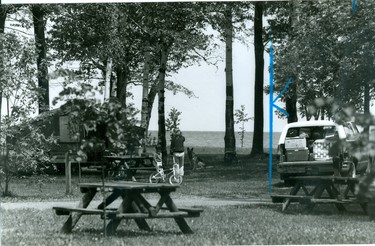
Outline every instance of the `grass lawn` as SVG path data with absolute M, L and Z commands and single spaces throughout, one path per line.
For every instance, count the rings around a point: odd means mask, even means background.
M 190 235 L 183 235 L 172 219 L 160 220 L 148 220 L 153 232 L 143 232 L 138 229 L 133 221 L 128 221 L 129 226 L 119 226 L 117 233 L 110 237 L 104 238 L 102 234 L 103 221 L 97 216 L 83 216 L 70 235 L 65 235 L 58 232 L 66 218 L 65 216 L 56 216 L 52 210 L 26 209 L 1 211 L 2 245 L 133 245 L 207 245 L 272 244 L 340 244 L 375 243 L 375 237 L 372 232 L 375 224 L 368 219 L 359 208 L 354 205 L 346 212 L 341 214 L 331 205 L 322 205 L 317 207 L 310 213 L 305 213 L 300 205 L 291 205 L 286 213 L 281 213 L 281 204 L 258 205 L 248 205 L 204 207 L 204 211 L 199 218 L 187 218 L 188 223 L 195 233 Z M 231 166 L 225 166 L 219 156 L 204 156 L 209 168 L 193 172 L 186 171 L 183 184 L 173 197 L 191 195 L 227 199 L 260 198 L 269 200 L 267 160 L 251 160 L 243 155 L 239 164 Z M 82 196 L 76 187 L 72 195 L 65 196 L 65 185 L 63 176 L 55 176 L 55 180 L 40 187 L 28 178 L 16 180 L 12 185 L 15 196 L 11 198 L 2 198 L 2 202 L 52 200 L 76 200 Z M 98 176 L 92 175 L 83 175 L 84 181 L 97 181 Z M 277 183 L 277 175 L 275 171 L 275 181 Z M 73 182 L 77 182 L 76 176 Z

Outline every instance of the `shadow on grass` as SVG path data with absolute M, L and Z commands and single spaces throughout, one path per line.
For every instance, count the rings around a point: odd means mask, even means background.
M 172 231 L 168 231 L 156 229 L 153 229 L 150 231 L 141 230 L 137 228 L 131 229 L 124 229 L 123 227 L 119 227 L 114 234 L 110 235 L 106 235 L 109 237 L 109 236 L 113 238 L 119 237 L 124 238 L 124 237 L 131 238 L 145 237 L 162 236 L 169 236 L 184 235 L 181 231 L 177 230 Z M 86 233 L 90 235 L 99 235 L 102 237 L 104 237 L 103 229 L 99 229 L 85 228 L 86 229 L 81 229 L 73 231 L 72 234 L 76 234 L 78 236 L 82 236 L 82 233 Z

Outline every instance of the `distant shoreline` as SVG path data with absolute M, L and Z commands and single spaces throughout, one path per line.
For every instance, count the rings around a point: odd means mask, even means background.
M 182 133 L 185 137 L 185 148 L 194 148 L 194 151 L 198 154 L 223 154 L 225 145 L 224 139 L 225 133 L 224 131 L 186 131 Z M 235 136 L 236 140 L 236 152 L 239 154 L 249 154 L 251 153 L 253 137 L 253 132 L 246 132 L 242 144 L 239 132 L 236 132 Z M 269 153 L 270 134 L 266 131 L 263 135 L 263 147 L 265 153 Z M 276 153 L 277 149 L 278 140 L 281 133 L 279 132 L 273 132 L 272 147 L 273 153 Z M 150 131 L 151 136 L 156 142 L 157 136 L 157 131 Z M 168 151 L 169 149 L 170 139 L 170 135 L 169 133 L 166 134 L 167 146 Z
M 225 131 L 212 131 L 196 130 L 197 131 L 191 130 L 181 130 L 182 133 L 187 132 L 210 132 L 221 133 L 225 133 Z M 273 134 L 281 134 L 281 132 L 279 131 L 274 131 Z M 149 130 L 149 132 L 153 132 L 157 133 L 159 131 L 157 130 Z M 265 131 L 262 133 L 266 134 L 269 134 L 269 131 Z M 245 133 L 254 133 L 251 131 L 245 131 Z M 235 133 L 239 133 L 242 131 L 235 131 Z

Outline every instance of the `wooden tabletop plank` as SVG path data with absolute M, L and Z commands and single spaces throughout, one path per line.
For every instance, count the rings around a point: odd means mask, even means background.
M 121 181 L 112 182 L 114 181 L 110 182 L 105 182 L 104 185 L 105 188 L 109 188 L 125 190 L 159 190 L 157 189 L 165 190 L 169 190 L 173 191 L 180 187 L 179 185 L 164 184 L 143 183 L 143 182 Z M 100 182 L 94 182 L 92 183 L 82 183 L 78 184 L 80 188 L 102 188 L 104 183 Z
M 153 159 L 153 157 L 145 156 L 136 156 L 125 155 L 121 156 L 104 156 L 104 158 L 116 160 L 138 160 L 136 159 L 141 160 L 148 160 Z
M 355 183 L 359 183 L 359 179 L 357 178 L 348 177 L 330 176 L 291 176 L 293 177 L 289 177 L 289 179 L 300 181 L 325 181 L 340 182 Z

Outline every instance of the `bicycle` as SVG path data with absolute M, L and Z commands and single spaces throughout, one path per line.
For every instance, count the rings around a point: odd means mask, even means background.
M 150 174 L 149 178 L 149 182 L 152 183 L 159 183 L 164 182 L 164 184 L 168 180 L 170 184 L 181 184 L 183 180 L 183 177 L 181 173 L 180 174 L 180 169 L 178 164 L 174 164 L 173 167 L 173 168 L 167 170 L 167 173 L 165 173 L 163 168 L 159 166 L 159 170 L 154 172 Z

